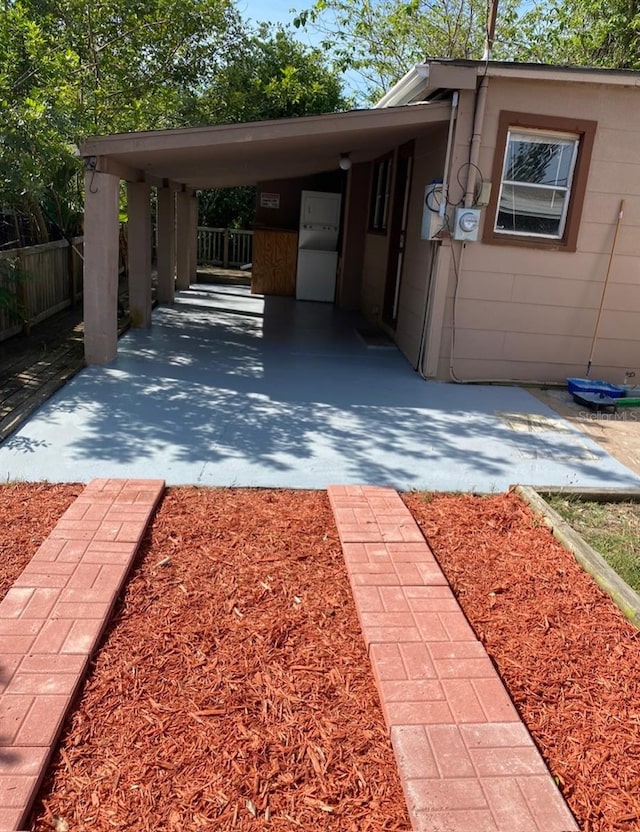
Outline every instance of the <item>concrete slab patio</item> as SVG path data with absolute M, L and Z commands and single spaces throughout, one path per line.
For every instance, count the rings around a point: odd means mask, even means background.
M 355 329 L 363 322 L 328 305 L 250 295 L 245 287 L 197 285 L 178 295 L 174 306 L 156 309 L 151 330 L 132 330 L 120 340 L 118 359 L 110 366 L 85 368 L 0 446 L 0 478 L 8 479 L 88 482 L 92 477 L 155 478 L 176 484 L 325 488 L 330 482 L 388 484 L 400 489 L 469 490 L 484 492 L 504 489 L 511 484 L 639 487 L 640 478 L 604 452 L 599 446 L 527 392 L 517 387 L 464 386 L 423 381 L 394 347 L 367 347 Z

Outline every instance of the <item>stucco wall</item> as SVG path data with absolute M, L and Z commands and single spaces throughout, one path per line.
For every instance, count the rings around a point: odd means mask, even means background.
M 630 88 L 490 79 L 479 167 L 487 180 L 491 175 L 500 110 L 597 120 L 597 129 L 576 253 L 474 243 L 468 243 L 464 252 L 457 296 L 454 371 L 462 379 L 564 380 L 568 376 L 585 374 L 621 199 L 625 198 L 625 210 L 606 295 L 591 377 L 621 382 L 626 370 L 634 370 L 640 379 L 640 154 L 640 91 Z M 448 378 L 454 287 L 454 274 L 450 274 L 437 375 Z M 459 136 L 460 148 L 468 146 L 468 137 Z M 454 252 L 459 259 L 462 244 L 454 243 Z

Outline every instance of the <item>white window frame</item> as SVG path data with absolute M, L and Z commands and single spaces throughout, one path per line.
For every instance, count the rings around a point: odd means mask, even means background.
M 562 132 L 523 128 L 510 126 L 507 131 L 503 165 L 499 192 L 496 206 L 494 222 L 494 234 L 513 237 L 554 240 L 562 240 L 565 232 L 565 228 L 572 192 L 572 187 L 581 138 L 579 134 Z M 527 230 L 525 231 L 503 228 L 498 225 L 498 221 L 504 186 L 514 186 L 555 192 L 562 191 L 565 195 L 557 233 L 552 234 Z M 548 185 L 518 180 L 511 180 L 506 178 L 507 169 L 509 162 L 509 146 L 512 139 L 517 140 L 530 140 L 542 143 L 547 139 L 550 145 L 560 142 L 573 145 L 573 149 L 568 178 L 566 186 L 556 184 Z

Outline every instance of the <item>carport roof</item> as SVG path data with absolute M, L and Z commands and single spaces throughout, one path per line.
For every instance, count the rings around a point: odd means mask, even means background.
M 173 183 L 195 189 L 251 184 L 272 179 L 303 176 L 322 171 L 337 169 L 341 153 L 350 153 L 353 163 L 371 160 L 398 145 L 430 130 L 433 125 L 449 119 L 450 105 L 446 101 L 380 109 L 372 109 L 268 121 L 112 135 L 87 139 L 80 149 L 84 158 L 96 157 L 97 169 L 130 181 L 145 181 L 156 185 Z

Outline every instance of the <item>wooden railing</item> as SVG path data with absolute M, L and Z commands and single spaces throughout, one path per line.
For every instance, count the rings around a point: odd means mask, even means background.
M 0 269 L 0 341 L 15 335 L 82 299 L 83 247 L 83 237 L 75 237 L 70 245 L 64 240 L 23 248 L 0 251 L 0 261 L 5 261 L 7 265 Z M 251 263 L 253 231 L 231 229 L 198 227 L 198 264 L 235 268 Z M 2 300 L 9 295 L 14 297 L 20 318 L 10 314 Z
M 0 303 L 0 341 L 22 331 L 80 300 L 82 296 L 82 265 L 83 237 L 73 238 L 71 245 L 65 240 L 57 241 L 40 245 L 0 252 L 0 261 L 5 261 L 4 268 L 0 269 L 0 288 L 4 297 L 14 296 L 19 318 L 12 315 Z
M 237 268 L 252 262 L 252 247 L 253 231 L 221 228 L 198 227 L 198 235 L 197 258 L 198 265 L 216 265 L 225 268 Z

